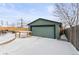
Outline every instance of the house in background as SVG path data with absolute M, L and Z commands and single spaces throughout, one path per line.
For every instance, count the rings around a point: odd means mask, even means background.
M 60 26 L 63 25 L 59 22 L 49 20 L 41 18 L 38 19 L 28 24 L 28 27 L 29 25 L 31 32 L 32 30 L 32 35 L 34 36 L 38 36 L 42 37 L 51 38 L 58 39 L 60 36 Z

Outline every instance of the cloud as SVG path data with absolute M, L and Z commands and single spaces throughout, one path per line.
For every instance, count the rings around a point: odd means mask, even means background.
M 48 7 L 47 5 L 47 11 L 51 14 L 52 14 L 54 10 L 54 6 L 53 5 L 49 5 Z
M 25 17 L 26 15 L 26 14 L 21 12 L 21 11 L 16 10 L 14 5 L 12 4 L 0 4 L 0 20 L 3 20 L 4 22 L 8 21 L 11 25 L 11 23 L 15 23 L 19 20 L 16 20 L 22 17 Z
M 16 5 L 14 4 L 0 4 L 0 20 L 10 21 L 8 22 L 10 23 L 14 23 L 12 22 L 16 23 L 20 18 L 23 18 L 25 21 L 26 22 L 28 23 L 37 19 L 38 18 L 44 18 L 49 19 L 53 19 L 52 15 L 49 15 L 53 13 L 52 11 L 54 10 L 53 6 L 52 5 L 46 6 L 46 9 L 41 9 L 40 7 L 40 10 L 39 10 L 35 8 L 30 8 L 29 10 L 25 11 L 22 9 L 23 10 L 18 10 L 16 9 Z M 25 6 L 25 8 L 26 8 L 26 7 Z
M 15 17 L 20 16 L 24 16 L 24 13 L 15 9 L 15 6 L 12 4 L 3 4 L 1 5 L 0 3 L 0 16 L 5 17 L 12 17 L 10 16 Z
M 0 8 L 4 8 L 13 9 L 15 7 L 14 4 L 10 3 L 0 3 Z
M 16 24 L 17 20 L 18 22 L 20 18 L 22 18 L 26 20 L 26 22 L 31 22 L 34 18 L 34 20 L 39 17 L 39 16 L 35 14 L 39 14 L 38 13 L 36 9 L 30 9 L 28 13 L 27 11 L 25 12 L 21 12 L 23 11 L 16 10 L 15 6 L 12 4 L 0 4 L 0 20 L 9 21 L 9 23 L 11 23 L 15 22 Z M 9 7 L 9 5 L 10 5 L 10 6 Z
M 35 14 L 36 13 L 36 9 L 31 9 L 28 11 L 32 14 Z

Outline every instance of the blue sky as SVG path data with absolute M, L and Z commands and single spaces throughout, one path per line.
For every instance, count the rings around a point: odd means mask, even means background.
M 43 18 L 55 21 L 59 21 L 54 17 L 53 18 L 54 4 L 50 3 L 0 3 L 0 20 L 3 20 L 4 22 L 8 21 L 10 23 L 14 23 L 18 22 L 20 18 L 23 18 L 26 23 L 28 23 L 35 20 L 39 18 Z

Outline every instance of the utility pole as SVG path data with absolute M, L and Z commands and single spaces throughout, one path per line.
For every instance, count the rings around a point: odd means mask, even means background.
M 23 19 L 21 17 L 20 21 L 20 25 L 23 29 Z

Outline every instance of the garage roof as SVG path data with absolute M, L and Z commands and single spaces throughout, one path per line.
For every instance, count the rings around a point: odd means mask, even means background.
M 46 19 L 40 18 L 38 18 L 38 19 L 28 24 L 29 25 L 39 20 L 44 20 L 56 23 L 61 24 L 63 23 L 59 22 L 58 22 Z

